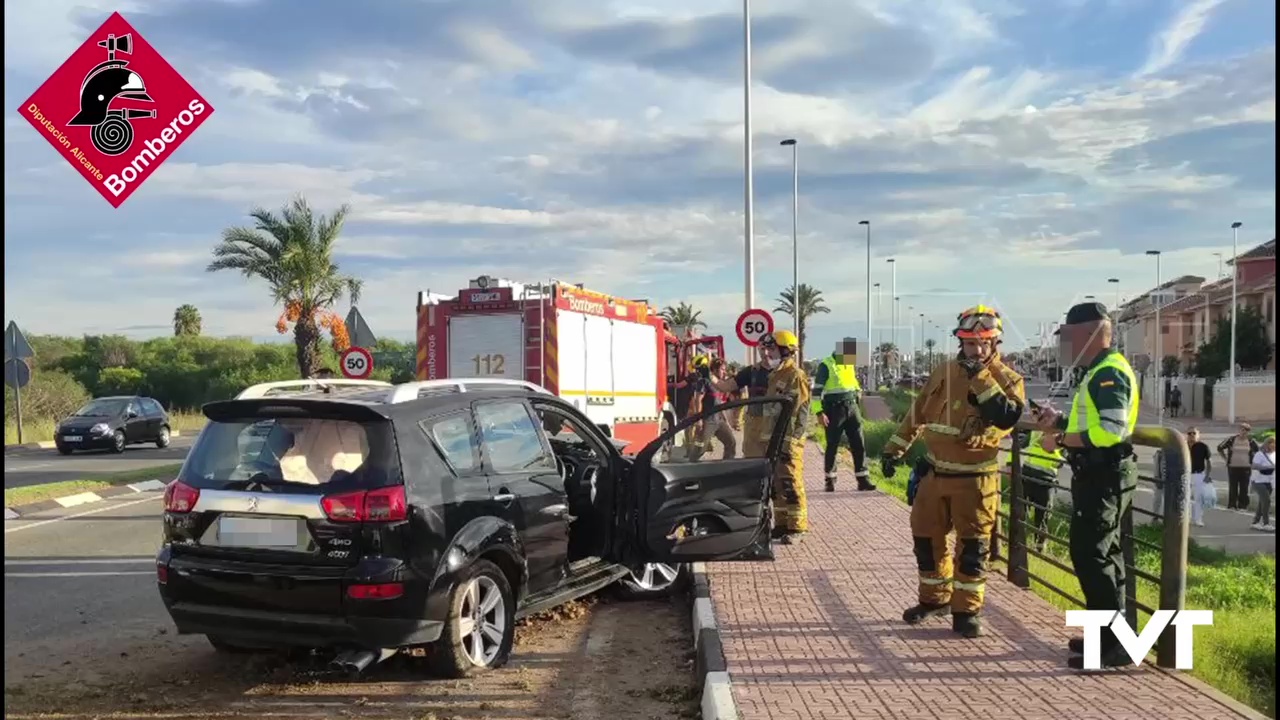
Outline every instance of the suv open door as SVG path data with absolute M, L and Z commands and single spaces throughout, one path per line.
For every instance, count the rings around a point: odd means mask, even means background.
M 631 536 L 627 562 L 673 564 L 700 561 L 773 560 L 770 538 L 772 511 L 770 500 L 770 481 L 784 441 L 785 427 L 774 428 L 765 457 L 714 459 L 708 454 L 696 461 L 661 462 L 662 446 L 679 432 L 720 412 L 726 417 L 739 407 L 750 406 L 748 412 L 762 410 L 769 416 L 789 417 L 795 403 L 786 397 L 770 396 L 733 401 L 685 419 L 645 447 L 635 458 L 629 487 L 631 506 L 621 514 L 626 534 Z

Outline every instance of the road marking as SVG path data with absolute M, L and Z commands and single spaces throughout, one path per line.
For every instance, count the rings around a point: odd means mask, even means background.
M 34 572 L 26 573 L 5 573 L 5 578 L 31 578 L 54 577 L 80 577 L 103 576 L 132 576 L 149 575 L 153 576 L 156 574 L 154 570 L 148 571 L 119 571 L 97 572 L 61 572 L 39 573 Z
M 55 502 L 64 507 L 73 507 L 79 505 L 98 502 L 104 499 L 92 492 L 85 492 L 73 495 L 55 498 Z
M 126 485 L 136 492 L 157 491 L 166 489 L 167 485 L 164 481 L 154 479 L 139 483 Z
M 155 563 L 155 557 L 140 557 L 136 558 L 85 559 L 75 560 L 58 559 L 46 560 L 5 560 L 5 566 L 24 566 L 68 565 L 91 564 L 132 564 Z
M 27 524 L 5 529 L 5 534 L 39 527 L 53 523 L 100 513 L 146 502 L 163 499 L 161 495 L 128 502 L 108 505 L 104 507 L 70 515 L 38 521 Z
M 15 467 L 5 467 L 5 473 L 7 474 L 11 472 L 22 472 L 39 468 L 57 465 L 60 463 L 54 462 L 47 462 L 45 463 L 41 463 L 17 466 Z

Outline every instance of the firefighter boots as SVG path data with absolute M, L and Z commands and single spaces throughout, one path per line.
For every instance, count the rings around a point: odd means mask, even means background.
M 942 617 L 946 615 L 950 612 L 950 602 L 935 604 L 928 604 L 922 603 L 907 609 L 903 615 L 903 620 L 908 624 L 914 625 L 922 622 L 927 619 L 934 617 Z
M 980 637 L 983 633 L 983 626 L 980 615 L 974 613 L 955 613 L 952 615 L 953 627 L 953 631 L 967 638 L 975 638 Z

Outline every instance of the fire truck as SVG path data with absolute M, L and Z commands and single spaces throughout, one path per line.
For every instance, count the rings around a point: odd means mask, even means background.
M 422 380 L 449 378 L 501 378 L 531 381 L 574 404 L 618 441 L 627 443 L 624 452 L 636 452 L 678 420 L 672 394 L 695 352 L 724 356 L 721 337 L 678 338 L 648 301 L 620 298 L 557 281 L 526 284 L 482 275 L 452 296 L 420 291 L 418 299 L 416 376 Z

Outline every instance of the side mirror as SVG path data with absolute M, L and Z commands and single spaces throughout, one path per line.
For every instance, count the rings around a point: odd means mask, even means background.
M 140 415 L 135 411 L 130 409 L 127 413 L 127 419 L 136 419 Z
M 597 426 L 602 433 L 607 437 L 612 437 L 611 429 L 609 425 L 604 423 L 597 423 Z

